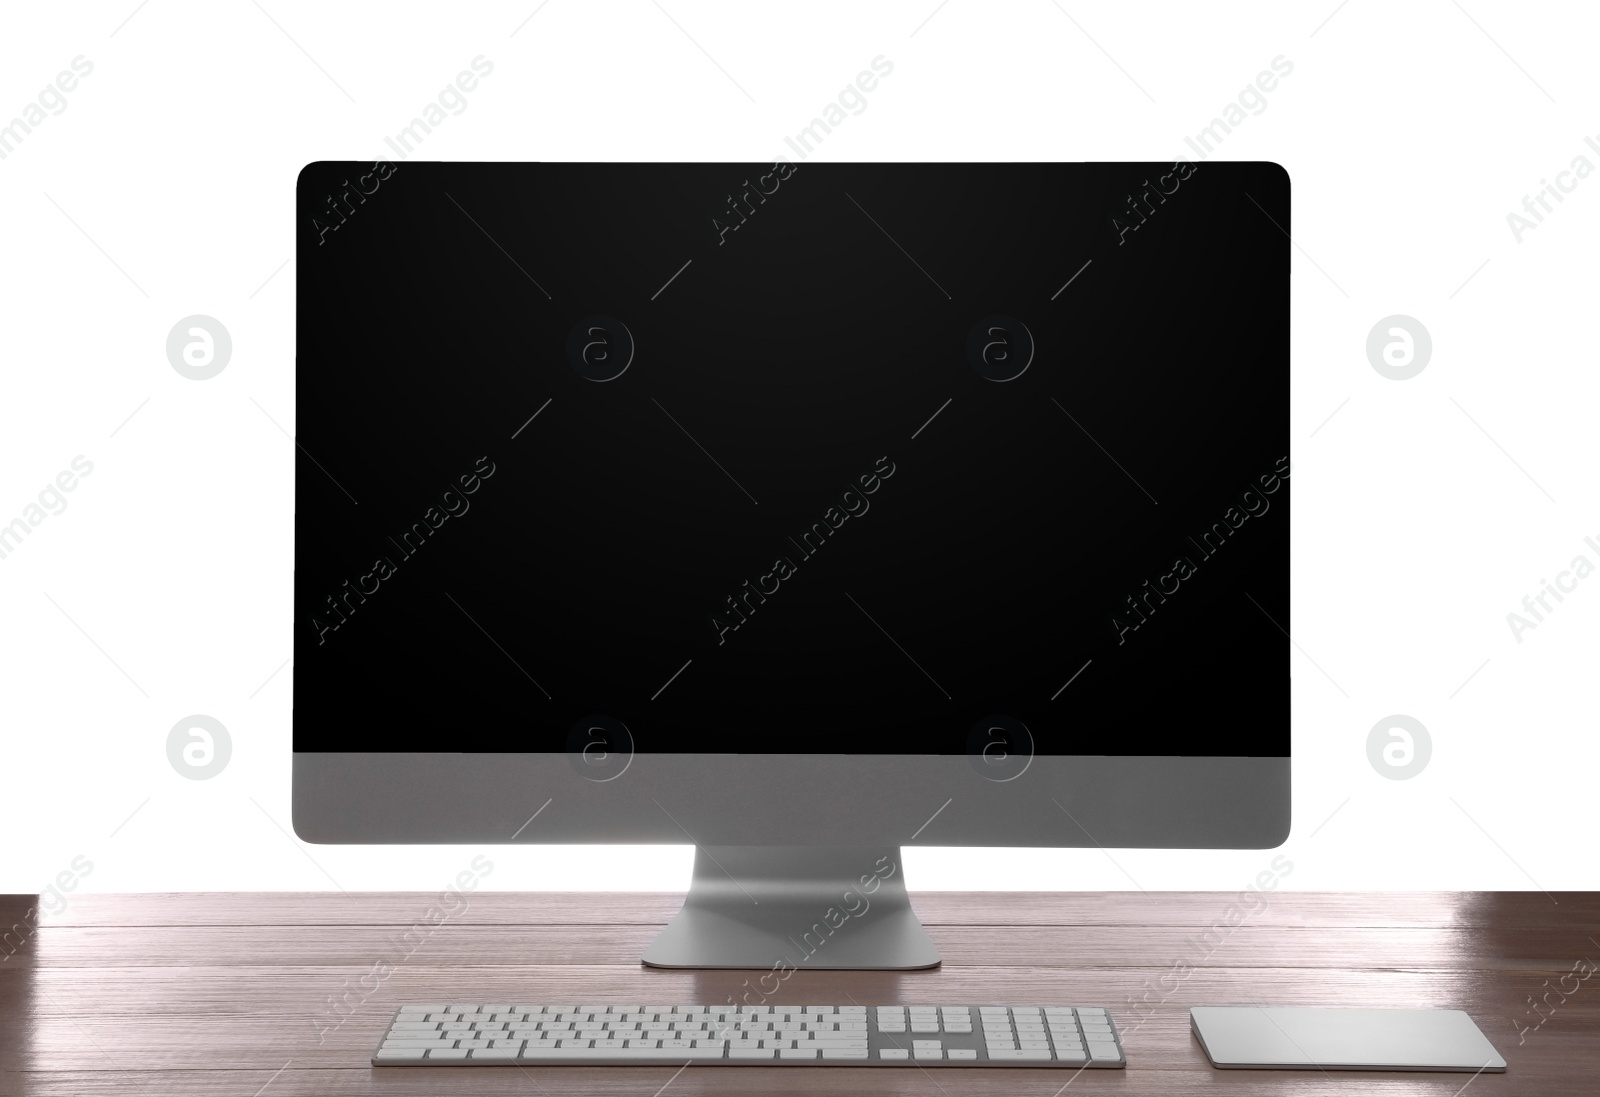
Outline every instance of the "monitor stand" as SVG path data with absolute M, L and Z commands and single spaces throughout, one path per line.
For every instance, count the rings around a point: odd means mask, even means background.
M 691 888 L 680 911 L 647 949 L 642 963 L 662 968 L 911 970 L 938 967 L 940 955 L 909 904 L 899 847 L 697 846 Z

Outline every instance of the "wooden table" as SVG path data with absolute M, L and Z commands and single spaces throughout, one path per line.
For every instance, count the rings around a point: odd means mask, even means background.
M 1471 1075 L 1215 1071 L 1188 1030 L 1188 1006 L 1252 1002 L 1291 1005 L 1464 1008 L 1509 1062 L 1509 1073 L 1471 1078 L 1468 1096 L 1600 1094 L 1600 978 L 1577 979 L 1600 960 L 1600 893 L 1299 894 L 1279 892 L 1233 927 L 1228 894 L 920 894 L 913 902 L 945 958 L 942 970 L 911 974 L 798 971 L 779 988 L 773 1003 L 1056 1003 L 1109 1005 L 1124 1032 L 1127 1071 L 963 1070 L 719 1067 L 674 1072 L 668 1067 L 371 1068 L 368 1059 L 395 1005 L 407 1000 L 726 1002 L 752 973 L 651 971 L 635 960 L 682 898 L 663 894 L 474 894 L 452 916 L 428 894 L 230 894 L 72 895 L 67 909 L 1 947 L 0 999 L 0 1094 L 287 1097 L 293 1095 L 615 1094 L 678 1097 L 694 1094 L 887 1093 L 940 1097 L 987 1093 L 1050 1097 L 1071 1077 L 1071 1094 L 1457 1095 Z M 22 922 L 34 896 L 0 896 L 0 929 Z M 1572 994 L 1553 991 L 1565 973 Z

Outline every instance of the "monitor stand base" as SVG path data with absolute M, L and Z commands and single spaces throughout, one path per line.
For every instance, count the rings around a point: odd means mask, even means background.
M 939 967 L 939 953 L 909 904 L 898 847 L 697 846 L 692 885 L 682 908 L 646 951 L 641 961 L 652 968 L 910 970 Z

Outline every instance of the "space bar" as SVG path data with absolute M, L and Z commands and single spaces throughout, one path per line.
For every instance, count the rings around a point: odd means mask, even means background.
M 520 1057 L 521 1061 L 537 1060 L 541 1061 L 612 1060 L 636 1061 L 643 1060 L 681 1062 L 693 1059 L 719 1059 L 723 1057 L 723 1048 L 713 1048 L 677 1050 L 669 1049 L 641 1048 L 604 1049 L 586 1048 L 556 1048 L 542 1049 L 524 1048 Z

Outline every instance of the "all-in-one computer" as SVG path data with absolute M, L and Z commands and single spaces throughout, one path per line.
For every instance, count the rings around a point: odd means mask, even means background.
M 563 164 L 311 163 L 299 177 L 293 826 L 305 841 L 343 843 L 693 843 L 697 858 L 686 904 L 642 958 L 656 967 L 924 968 L 940 960 L 907 901 L 900 848 L 924 846 L 1263 848 L 1289 832 L 1288 272 L 1289 180 L 1275 164 Z

